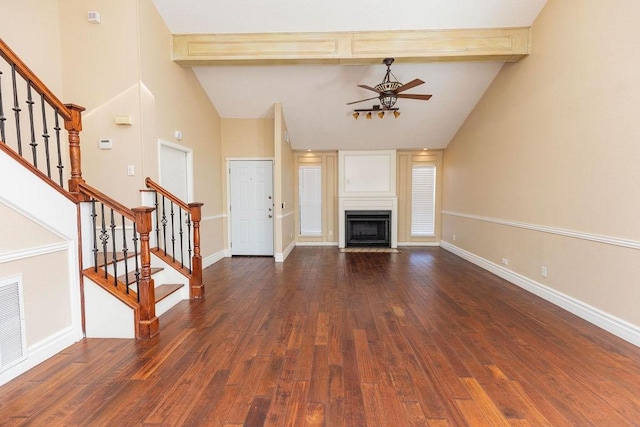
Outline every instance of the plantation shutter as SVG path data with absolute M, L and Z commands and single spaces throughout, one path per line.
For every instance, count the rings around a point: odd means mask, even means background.
M 300 219 L 300 235 L 318 235 L 322 234 L 322 171 L 321 166 L 316 166 L 307 165 L 299 167 L 299 197 Z
M 435 187 L 436 167 L 433 165 L 412 166 L 412 196 L 411 219 L 411 236 L 433 236 L 435 233 Z

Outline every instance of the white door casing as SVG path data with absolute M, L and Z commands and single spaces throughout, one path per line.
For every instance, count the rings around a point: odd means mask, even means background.
M 266 255 L 273 256 L 274 226 L 273 177 L 273 162 L 269 160 L 234 160 L 229 162 L 230 168 L 230 197 L 231 255 Z

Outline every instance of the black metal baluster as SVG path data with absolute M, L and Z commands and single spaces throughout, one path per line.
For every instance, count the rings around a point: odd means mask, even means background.
M 37 168 L 37 144 L 35 135 L 35 131 L 33 113 L 33 106 L 34 102 L 32 98 L 32 91 L 31 82 L 27 80 L 27 99 L 26 103 L 28 106 L 28 111 L 30 127 L 30 144 L 32 151 L 33 165 Z
M 5 124 L 6 118 L 4 114 L 4 110 L 2 94 L 2 83 L 1 85 L 3 72 L 1 70 L 0 72 L 0 138 L 3 143 L 6 143 L 5 132 Z
M 191 235 L 191 225 L 190 212 L 187 212 L 187 217 L 186 221 L 187 225 L 188 245 L 188 253 L 189 269 L 190 274 L 192 270 L 192 256 Z
M 91 198 L 92 211 L 91 215 L 92 219 L 93 244 L 94 264 L 94 272 L 98 272 L 98 257 L 97 236 L 97 220 L 96 222 L 97 215 L 95 206 L 96 200 Z
M 117 275 L 117 254 L 115 230 L 116 227 L 115 222 L 114 213 L 113 209 L 110 209 L 111 213 L 110 218 L 110 224 L 112 244 L 112 256 L 113 268 L 114 286 L 116 287 L 118 286 Z M 125 279 L 125 285 L 127 285 L 126 278 Z
M 154 192 L 155 198 L 154 204 L 155 208 L 156 220 L 156 245 L 159 249 L 160 247 L 160 231 L 159 233 L 160 221 L 159 212 L 158 205 L 159 207 L 158 200 L 158 195 L 157 191 Z
M 163 230 L 163 241 L 164 253 L 165 257 L 167 255 L 166 238 L 166 228 L 167 220 L 166 216 L 165 199 L 164 194 L 162 197 L 162 219 L 161 219 Z
M 136 287 L 137 301 L 140 302 L 139 281 L 140 272 L 139 261 L 138 259 L 139 255 L 137 245 L 138 239 L 139 241 L 135 220 L 133 223 L 133 239 L 132 237 L 134 248 L 135 270 L 134 276 L 135 274 Z
M 17 137 L 17 142 L 18 152 L 21 157 L 22 155 L 21 137 L 20 116 L 20 111 L 18 97 L 17 87 L 16 72 L 16 65 L 12 63 L 12 74 L 13 90 L 13 94 L 14 104 L 13 109 L 15 116 L 15 122 Z
M 170 204 L 171 210 L 170 209 L 171 223 L 171 232 L 172 252 L 172 259 L 174 263 L 175 261 L 175 236 L 174 215 L 174 204 L 171 200 Z
M 182 208 L 179 208 L 179 230 L 180 250 L 180 255 L 181 267 L 184 267 L 184 257 L 183 242 L 183 238 L 182 217 Z
M 54 128 L 56 136 L 57 154 L 58 157 L 57 162 L 57 168 L 59 172 L 59 182 L 61 187 L 64 187 L 63 180 L 63 169 L 64 167 L 62 161 L 61 145 L 60 134 L 61 128 L 59 122 L 59 111 L 56 107 L 55 112 L 55 124 Z
M 122 250 L 124 259 L 124 274 L 127 279 L 128 277 L 129 272 L 128 269 L 128 258 L 127 254 L 128 254 L 127 240 L 125 222 L 125 216 L 121 214 L 122 220 L 122 227 L 123 245 Z M 129 294 L 129 287 L 127 284 L 126 289 L 126 293 Z
M 50 136 L 48 133 L 47 121 L 46 117 L 45 100 L 44 95 L 41 95 L 41 104 L 43 127 L 43 132 L 42 136 L 44 141 L 45 149 L 45 155 L 47 175 L 51 179 L 50 155 L 49 150 L 49 140 Z
M 100 239 L 102 243 L 103 256 L 104 266 L 103 264 L 105 280 L 108 278 L 107 265 L 107 252 L 109 236 L 106 229 L 104 205 L 101 201 L 101 224 Z

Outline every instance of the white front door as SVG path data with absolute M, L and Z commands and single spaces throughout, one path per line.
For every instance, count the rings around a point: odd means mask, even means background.
M 274 229 L 273 217 L 274 213 L 272 171 L 273 167 L 273 161 L 237 161 L 230 161 L 230 196 L 231 204 L 230 208 L 231 226 L 231 255 L 274 255 L 273 240 Z

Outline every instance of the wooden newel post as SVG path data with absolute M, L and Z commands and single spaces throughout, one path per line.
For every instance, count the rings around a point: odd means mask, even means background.
M 202 260 L 200 246 L 200 233 L 201 211 L 202 203 L 195 202 L 189 204 L 191 219 L 193 223 L 193 230 L 194 250 L 192 258 L 192 275 L 190 281 L 190 299 L 196 299 L 204 297 L 204 287 L 202 281 Z
M 159 320 L 155 314 L 155 295 L 154 282 L 151 277 L 151 273 L 150 260 L 151 262 L 149 235 L 152 229 L 152 221 L 151 214 L 155 209 L 152 207 L 140 207 L 131 209 L 134 213 L 137 231 L 140 235 L 140 245 L 141 271 L 138 289 L 139 302 L 140 306 L 138 332 L 140 338 L 150 338 L 156 335 L 159 329 Z
M 79 192 L 79 183 L 84 182 L 82 175 L 81 161 L 80 138 L 79 134 L 82 130 L 82 119 L 81 114 L 86 108 L 72 104 L 65 104 L 71 114 L 71 119 L 65 119 L 65 128 L 68 133 L 69 150 L 70 160 L 70 168 L 69 191 L 77 197 L 81 201 L 87 201 Z

